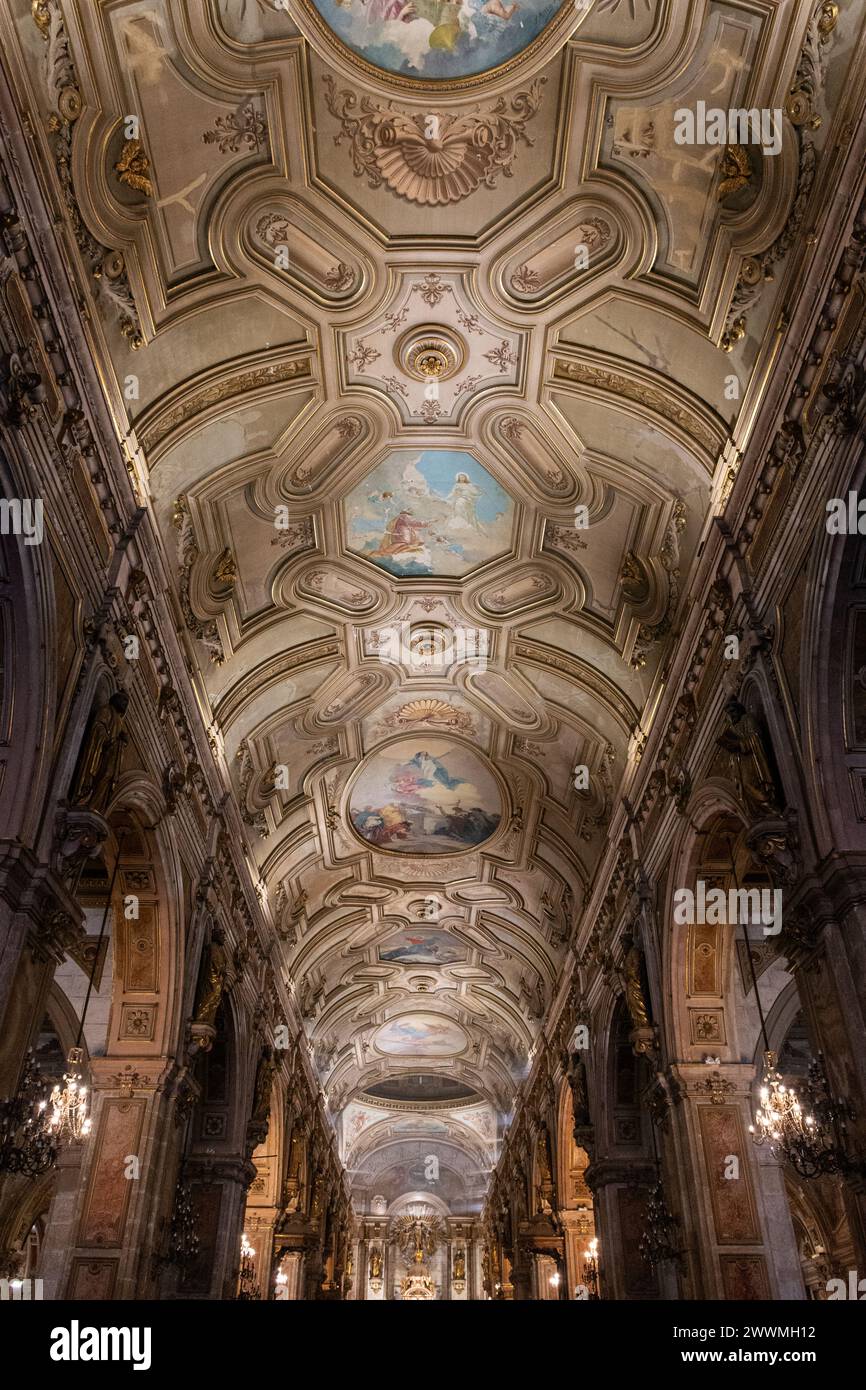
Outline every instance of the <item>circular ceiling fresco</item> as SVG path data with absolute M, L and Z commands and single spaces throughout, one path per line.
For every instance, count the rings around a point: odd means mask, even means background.
M 481 755 L 465 745 L 446 739 L 423 736 L 399 739 L 374 751 L 362 764 L 351 785 L 348 806 L 350 821 L 357 835 L 367 843 L 392 852 L 415 855 L 441 855 L 476 848 L 495 834 L 502 816 L 502 797 L 498 781 Z
M 578 15 L 570 0 L 306 0 L 318 16 L 354 55 L 382 72 L 407 79 L 450 82 L 473 77 L 501 67 L 528 49 L 563 10 Z

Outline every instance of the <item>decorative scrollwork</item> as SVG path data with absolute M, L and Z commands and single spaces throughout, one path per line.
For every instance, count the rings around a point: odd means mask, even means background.
M 432 134 L 424 112 L 406 112 L 364 96 L 360 99 L 349 89 L 338 91 L 332 76 L 325 76 L 327 106 L 342 128 L 334 143 L 350 142 L 356 177 L 366 176 L 371 188 L 385 186 L 411 202 L 432 206 L 454 203 L 473 193 L 481 184 L 493 188 L 500 175 L 511 177 L 519 143 L 534 145 L 525 128 L 540 107 L 544 78 L 537 79 L 527 90 L 514 94 L 509 101 L 503 97 L 487 110 L 441 115 Z

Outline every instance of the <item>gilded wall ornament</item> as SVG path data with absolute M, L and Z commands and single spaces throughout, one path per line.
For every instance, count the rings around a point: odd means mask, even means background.
M 125 141 L 120 156 L 114 167 L 119 182 L 149 197 L 153 195 L 153 187 L 148 174 L 150 162 L 139 139 L 130 139 Z
M 310 375 L 311 365 L 310 359 L 294 359 L 251 369 L 205 386 L 201 390 L 184 396 L 177 404 L 154 419 L 142 432 L 141 438 L 144 449 L 150 451 L 177 428 L 198 414 L 235 396 L 249 393 Z
M 681 429 L 715 458 L 721 440 L 696 414 L 677 403 L 670 391 L 635 380 L 620 373 L 585 361 L 557 360 L 554 369 L 555 377 L 610 392 L 649 408 Z
M 826 72 L 825 50 L 835 29 L 838 16 L 838 5 L 821 0 L 812 13 L 794 79 L 785 102 L 785 113 L 795 130 L 799 141 L 798 177 L 794 199 L 784 229 L 768 249 L 757 256 L 745 256 L 728 310 L 720 345 L 725 352 L 730 351 L 746 335 L 746 312 L 754 307 L 762 292 L 764 284 L 774 279 L 773 266 L 787 255 L 801 232 L 815 177 L 817 155 L 811 133 L 823 123 L 816 109 L 824 89 Z
M 192 569 L 200 555 L 186 497 L 182 495 L 175 500 L 172 521 L 178 533 L 179 596 L 185 621 L 190 632 L 206 646 L 212 662 L 219 665 L 224 661 L 224 651 L 216 622 L 212 620 L 202 620 L 193 611 L 190 596 L 190 588 Z
M 325 75 L 327 108 L 342 127 L 334 143 L 349 140 L 356 177 L 366 176 L 371 188 L 386 186 L 409 201 L 428 206 L 444 205 L 462 200 L 483 184 L 494 188 L 500 175 L 511 176 L 520 142 L 532 147 L 533 143 L 525 128 L 540 107 L 544 78 L 536 79 L 528 89 L 500 99 L 485 110 L 478 106 L 473 112 L 441 114 L 433 127 L 426 112 L 405 112 L 365 95 L 360 98 L 349 89 L 338 90 L 332 76 Z
M 52 111 L 48 124 L 52 153 L 61 194 L 77 246 L 104 299 L 114 306 L 121 333 L 133 350 L 142 346 L 144 341 L 137 309 L 129 282 L 123 257 L 119 251 L 109 249 L 92 235 L 82 216 L 72 174 L 72 146 L 73 126 L 84 106 L 61 10 L 57 0 L 33 0 L 32 17 L 47 46 L 44 61 L 44 81 Z

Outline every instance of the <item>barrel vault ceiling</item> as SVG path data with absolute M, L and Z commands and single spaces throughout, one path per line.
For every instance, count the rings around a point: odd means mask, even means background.
M 728 488 L 778 341 L 780 262 L 795 236 L 814 166 L 833 138 L 828 112 L 844 81 L 852 37 L 831 6 L 769 0 L 610 0 L 561 8 L 541 36 L 491 72 L 432 84 L 375 68 L 337 40 L 305 0 L 9 0 L 22 87 L 131 474 L 160 523 L 175 604 L 214 752 L 243 811 L 252 871 L 276 930 L 319 1075 L 350 1155 L 363 1151 L 383 1176 L 403 1144 L 414 1161 L 424 1078 L 443 1098 L 430 1102 L 454 1176 L 491 1166 L 496 1119 L 508 1115 L 554 995 L 606 838 L 610 808 L 627 792 L 663 684 L 697 548 Z M 702 99 L 715 106 L 784 106 L 786 138 L 779 156 L 674 143 L 674 110 Z

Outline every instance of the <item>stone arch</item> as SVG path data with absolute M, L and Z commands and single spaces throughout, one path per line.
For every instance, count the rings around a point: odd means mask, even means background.
M 672 855 L 666 900 L 662 906 L 663 965 L 665 1005 L 663 1012 L 665 1050 L 670 1057 L 689 1057 L 697 1041 L 728 1046 L 728 1029 L 723 1027 L 723 998 L 730 975 L 733 950 L 732 937 L 719 925 L 677 921 L 677 892 L 684 889 L 696 895 L 698 878 L 715 886 L 728 886 L 730 875 L 729 845 L 734 845 L 735 861 L 742 867 L 745 820 L 731 789 L 712 779 L 691 798 L 687 824 Z
M 711 775 L 691 798 L 686 825 L 673 852 L 663 916 L 668 1055 L 678 1059 L 675 1122 L 662 1140 L 666 1184 L 682 1226 L 684 1296 L 732 1298 L 803 1297 L 783 1174 L 772 1154 L 757 1149 L 748 1134 L 763 1068 L 761 1022 L 750 974 L 754 965 L 764 1017 L 792 984 L 775 925 L 745 921 L 738 904 L 732 921 L 730 890 L 773 891 L 769 875 L 749 846 L 749 821 L 728 780 Z M 701 886 L 706 897 L 720 888 L 726 904 L 718 919 L 714 908 L 700 909 Z M 742 701 L 748 709 L 756 708 L 747 690 Z M 697 1170 L 690 1181 L 686 1175 L 693 1164 Z M 690 903 L 684 900 L 684 889 L 694 895 Z

